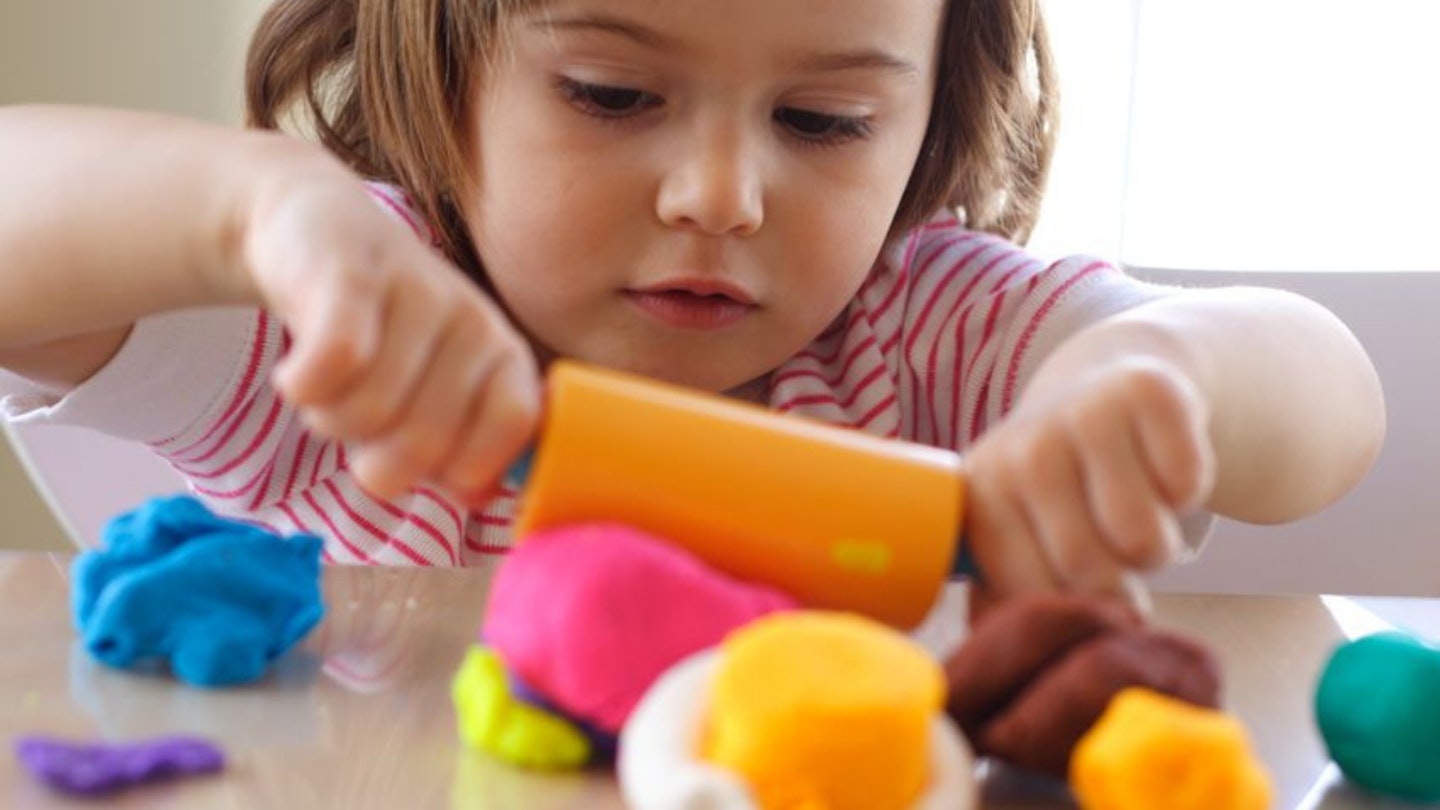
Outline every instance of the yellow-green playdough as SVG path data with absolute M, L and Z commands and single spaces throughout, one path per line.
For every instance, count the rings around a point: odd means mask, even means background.
M 452 693 L 460 736 L 469 747 L 484 751 L 510 764 L 536 769 L 573 769 L 582 767 L 590 760 L 591 746 L 585 735 L 566 720 L 517 700 L 511 692 L 503 664 L 493 651 L 483 646 L 472 646 L 452 682 Z
M 1315 696 L 1316 719 L 1329 752 L 1348 780 L 1376 792 L 1424 802 L 1440 800 L 1440 650 L 1404 633 L 1390 632 L 1366 637 L 1341 645 L 1331 657 L 1322 674 Z

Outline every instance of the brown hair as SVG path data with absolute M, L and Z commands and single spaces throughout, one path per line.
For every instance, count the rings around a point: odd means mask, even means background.
M 246 73 L 247 121 L 253 127 L 279 130 L 295 112 L 322 144 L 361 175 L 398 184 L 409 191 L 424 215 L 437 224 L 446 253 L 480 282 L 485 279 L 457 200 L 470 168 L 461 145 L 476 60 L 492 55 L 505 16 L 542 0 L 275 0 L 262 18 L 249 48 Z M 1056 110 L 1053 65 L 1038 0 L 949 0 L 941 42 L 935 98 L 927 133 L 891 230 L 895 233 L 918 224 L 944 205 L 957 209 L 970 227 L 1024 242 L 1036 220 L 1053 146 Z

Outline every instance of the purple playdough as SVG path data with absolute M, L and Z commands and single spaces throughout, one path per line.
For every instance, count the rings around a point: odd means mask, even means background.
M 104 744 L 94 743 L 78 743 L 43 737 L 24 737 L 17 742 L 15 752 L 22 766 L 36 778 L 57 789 L 72 794 L 95 795 L 113 792 L 130 785 L 188 774 L 200 774 L 218 771 L 224 767 L 224 753 L 208 741 L 196 737 L 172 736 L 131 743 Z

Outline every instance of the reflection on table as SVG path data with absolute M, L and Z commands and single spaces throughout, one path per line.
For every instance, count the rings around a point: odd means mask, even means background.
M 113 807 L 469 808 L 541 810 L 622 808 L 612 775 L 603 772 L 557 775 L 520 772 L 457 745 L 449 681 L 480 625 L 494 567 L 463 570 L 328 567 L 324 577 L 327 618 L 301 647 L 280 661 L 262 682 L 242 689 L 206 690 L 185 686 L 164 675 L 142 675 L 108 669 L 91 661 L 76 640 L 68 609 L 70 554 L 0 553 L 0 724 L 11 739 L 30 732 L 76 739 L 128 740 L 164 734 L 193 733 L 210 737 L 226 749 L 230 765 L 220 777 L 178 781 L 124 793 Z M 1247 723 L 1259 755 L 1275 778 L 1278 808 L 1347 808 L 1377 805 L 1336 778 L 1314 726 L 1310 702 L 1325 658 L 1356 621 L 1382 624 L 1348 600 L 1314 597 L 1157 595 L 1157 623 L 1203 639 L 1221 655 L 1226 680 L 1225 705 Z M 1000 768 L 984 768 L 986 808 L 1048 808 L 1072 806 L 1063 786 Z M 14 808 L 73 806 L 27 778 L 10 756 L 0 760 L 0 804 Z M 950 588 L 918 637 L 938 654 L 959 641 L 963 632 L 963 588 Z M 1385 600 L 1423 622 L 1440 619 L 1440 601 Z

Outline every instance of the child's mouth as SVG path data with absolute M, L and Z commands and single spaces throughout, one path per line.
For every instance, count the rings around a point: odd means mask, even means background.
M 645 314 L 672 328 L 691 330 L 713 330 L 728 327 L 742 320 L 756 309 L 756 305 L 723 292 L 705 293 L 680 288 L 627 290 L 624 296 Z

